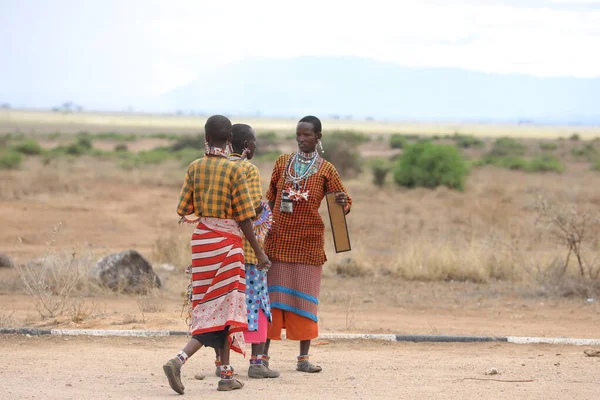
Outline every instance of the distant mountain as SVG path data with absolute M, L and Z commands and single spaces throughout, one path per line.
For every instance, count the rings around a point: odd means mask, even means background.
M 169 109 L 192 110 L 210 113 L 281 116 L 301 116 L 309 113 L 326 117 L 333 115 L 383 119 L 508 121 L 529 121 L 535 123 L 567 123 L 600 124 L 600 78 L 584 79 L 566 77 L 548 78 L 519 75 L 492 74 L 451 68 L 409 68 L 390 63 L 355 57 L 300 57 L 291 59 L 250 59 L 218 69 L 204 75 L 190 84 L 163 95 L 157 101 Z

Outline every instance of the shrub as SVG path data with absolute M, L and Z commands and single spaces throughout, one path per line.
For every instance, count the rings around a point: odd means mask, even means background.
M 197 149 L 187 148 L 189 149 L 183 149 L 175 153 L 174 152 L 174 157 L 181 162 L 182 165 L 186 167 L 193 161 L 203 156 L 204 152 Z
M 463 148 L 481 148 L 485 145 L 484 141 L 480 139 L 470 135 L 453 134 L 452 138 L 458 147 Z
M 324 151 L 323 157 L 334 165 L 342 177 L 352 177 L 358 175 L 362 170 L 362 158 L 358 150 L 358 146 L 366 140 L 364 135 L 357 134 L 350 132 L 338 131 L 324 135 L 322 140 Z
M 257 146 L 255 152 L 255 157 L 258 159 L 271 161 L 273 157 L 277 158 L 281 153 L 278 146 L 279 141 L 276 133 L 271 131 L 263 133 L 257 133 Z M 295 141 L 295 135 L 294 138 Z
M 93 145 L 92 142 L 92 138 L 90 134 L 86 133 L 81 133 L 77 135 L 77 138 L 75 144 L 81 148 L 87 150 L 85 151 L 92 149 Z
M 137 140 L 137 135 L 132 133 L 128 134 L 113 132 L 102 132 L 94 135 L 94 139 L 103 140 L 108 140 L 124 142 L 131 142 Z
M 172 158 L 170 153 L 167 149 L 161 148 L 158 148 L 146 151 L 142 151 L 137 154 L 136 161 L 137 164 L 159 164 L 171 158 Z
M 170 151 L 178 151 L 184 149 L 196 149 L 201 150 L 205 148 L 205 139 L 203 135 L 195 135 L 191 136 L 187 136 L 179 137 L 170 147 Z
M 521 156 L 525 154 L 526 149 L 525 145 L 514 139 L 506 137 L 500 138 L 495 141 L 491 149 L 486 155 L 487 158 L 498 157 L 504 157 Z
M 74 144 L 71 144 L 65 148 L 64 147 L 64 152 L 69 155 L 78 156 L 85 154 L 88 152 L 89 148 L 88 148 L 77 143 L 72 143 Z
M 126 144 L 122 143 L 118 144 L 117 144 L 114 149 L 115 152 L 128 152 L 128 148 Z
M 39 144 L 33 139 L 29 139 L 22 142 L 12 146 L 13 150 L 19 153 L 27 155 L 37 155 L 41 154 L 43 150 Z
M 0 154 L 0 169 L 15 169 L 19 167 L 22 161 L 22 154 L 13 150 L 10 150 Z
M 592 166 L 592 169 L 598 171 L 600 171 L 600 160 L 596 161 Z
M 439 186 L 446 186 L 452 189 L 463 190 L 465 180 L 469 172 L 469 169 L 466 161 L 455 146 L 441 145 L 435 145 L 430 142 L 423 142 L 407 146 L 406 150 L 397 162 L 394 168 L 394 179 L 399 185 L 411 188 L 414 187 L 424 187 L 433 188 Z
M 376 186 L 381 187 L 385 184 L 385 182 L 387 175 L 391 169 L 390 163 L 386 159 L 378 158 L 373 160 L 371 164 L 371 168 L 373 173 L 373 182 Z
M 579 141 L 580 139 L 580 135 L 577 133 L 573 133 L 569 138 L 569 140 L 574 141 Z
M 152 134 L 148 136 L 150 137 L 159 139 L 172 140 L 176 140 L 180 138 L 181 136 L 180 134 L 166 133 L 155 133 L 157 134 Z
M 279 151 L 271 151 L 267 152 L 256 152 L 255 156 L 254 156 L 253 160 L 268 162 L 272 162 L 276 160 L 281 154 Z
M 549 154 L 544 154 L 534 158 L 528 163 L 527 168 L 527 172 L 556 172 L 561 173 L 566 169 L 564 165 L 559 158 Z
M 540 141 L 539 146 L 542 151 L 552 151 L 557 149 L 558 147 L 557 143 L 553 142 L 541 142 Z
M 408 140 L 404 135 L 398 134 L 392 134 L 390 138 L 390 147 L 393 149 L 402 149 L 408 144 Z
M 575 147 L 571 149 L 571 154 L 576 157 L 585 159 L 591 162 L 597 160 L 599 156 L 598 150 L 594 146 L 594 145 L 590 143 L 586 143 L 583 147 Z
M 492 165 L 498 167 L 505 168 L 513 170 L 526 170 L 528 163 L 526 159 L 520 157 L 508 156 L 503 157 L 483 157 L 481 164 L 486 165 Z

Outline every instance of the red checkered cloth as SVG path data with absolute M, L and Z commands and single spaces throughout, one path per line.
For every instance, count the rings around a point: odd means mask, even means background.
M 322 266 L 306 264 L 274 262 L 268 272 L 267 276 L 269 295 L 272 308 L 277 308 L 292 312 L 317 322 L 318 299 L 320 292 L 322 272 Z
M 326 194 L 332 192 L 343 192 L 348 194 L 335 167 L 326 160 L 320 159 L 321 164 L 316 172 L 308 178 L 306 188 L 309 192 L 308 201 L 294 202 L 293 213 L 284 213 L 280 212 L 282 190 L 287 187 L 285 182 L 288 162 L 293 154 L 283 154 L 276 161 L 266 197 L 269 202 L 274 202 L 273 217 L 273 225 L 265 241 L 265 251 L 271 260 L 289 263 L 295 263 L 315 265 L 323 265 L 327 260 L 324 248 L 324 223 L 319 213 L 321 202 Z M 348 196 L 348 212 L 352 203 L 350 196 Z

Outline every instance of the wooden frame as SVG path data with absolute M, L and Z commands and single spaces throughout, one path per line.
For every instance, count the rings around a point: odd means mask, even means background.
M 335 193 L 327 193 L 326 196 L 327 205 L 336 253 L 346 252 L 351 250 L 351 247 L 348 229 L 346 219 L 346 215 L 342 206 L 335 202 Z

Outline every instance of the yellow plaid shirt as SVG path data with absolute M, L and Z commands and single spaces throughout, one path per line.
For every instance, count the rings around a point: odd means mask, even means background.
M 255 209 L 260 206 L 262 198 L 262 187 L 260 173 L 257 166 L 246 160 L 239 161 L 234 161 L 243 167 L 246 181 L 248 185 L 249 192 L 252 203 Z M 243 241 L 243 247 L 245 263 L 252 264 L 257 264 L 258 260 L 248 240 L 244 236 Z
M 244 168 L 239 164 L 218 156 L 206 156 L 192 162 L 188 167 L 179 199 L 177 210 L 178 215 L 183 216 L 194 214 L 198 216 L 226 219 L 233 219 L 239 222 L 255 217 L 255 207 L 249 192 Z

